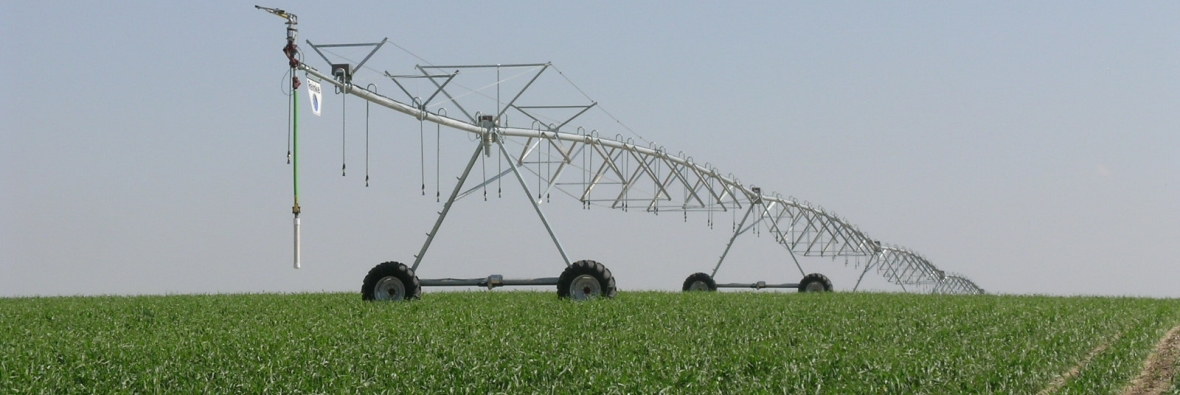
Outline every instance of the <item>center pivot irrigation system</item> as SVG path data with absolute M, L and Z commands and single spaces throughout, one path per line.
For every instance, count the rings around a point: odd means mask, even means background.
M 603 206 L 624 211 L 706 213 L 712 227 L 714 213 L 729 212 L 735 217 L 733 232 L 711 272 L 694 272 L 683 281 L 684 291 L 714 291 L 720 288 L 790 288 L 801 292 L 832 291 L 832 283 L 823 274 L 806 274 L 797 257 L 843 257 L 864 268 L 853 291 L 872 269 L 904 291 L 955 294 L 983 294 L 983 290 L 964 277 L 943 272 L 919 254 L 905 248 L 883 245 L 840 217 L 821 208 L 747 185 L 731 174 L 724 175 L 710 164 L 699 164 L 682 152 L 674 155 L 656 144 L 637 145 L 633 138 L 602 138 L 597 131 L 567 127 L 572 121 L 599 105 L 587 97 L 578 104 L 528 105 L 517 103 L 543 73 L 556 67 L 549 63 L 478 65 L 417 65 L 413 76 L 384 73 L 406 96 L 405 103 L 377 93 L 373 83 L 363 87 L 353 83 L 354 74 L 387 42 L 350 44 L 309 45 L 331 66 L 328 75 L 303 62 L 297 42 L 297 16 L 280 9 L 255 7 L 287 20 L 286 54 L 291 78 L 289 131 L 292 142 L 288 157 L 293 169 L 294 203 L 294 268 L 300 268 L 300 209 L 298 197 L 298 72 L 303 71 L 315 113 L 322 102 L 321 82 L 330 84 L 336 93 L 351 95 L 429 123 L 471 134 L 474 148 L 413 263 L 383 262 L 372 268 L 364 279 L 361 293 L 364 300 L 405 300 L 419 297 L 423 286 L 557 286 L 558 296 L 577 300 L 616 295 L 615 279 L 605 265 L 591 260 L 571 260 L 542 208 L 552 193 L 565 194 L 581 202 L 584 208 Z M 419 279 L 416 272 L 455 202 L 482 189 L 486 200 L 486 186 L 510 175 L 517 180 L 567 267 L 558 277 L 511 279 L 497 275 L 465 279 Z M 738 237 L 744 234 L 768 232 L 787 252 L 803 277 L 799 283 L 719 283 L 713 280 Z M 455 83 L 461 71 L 494 70 L 496 77 L 494 96 Z M 494 160 L 502 171 L 469 189 L 463 188 L 480 158 Z M 372 49 L 359 63 L 333 63 L 323 52 L 346 47 Z M 425 82 L 432 92 L 424 99 L 409 92 L 404 81 Z M 514 78 L 528 81 L 523 86 L 500 99 L 501 83 Z M 475 112 L 468 99 L 476 95 L 493 100 L 494 107 Z M 537 178 L 534 190 L 525 172 Z M 510 114 L 513 120 L 523 120 L 528 126 L 508 122 Z M 512 77 L 500 78 L 506 70 Z

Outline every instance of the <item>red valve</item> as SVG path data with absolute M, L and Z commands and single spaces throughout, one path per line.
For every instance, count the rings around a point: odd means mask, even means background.
M 300 62 L 296 58 L 297 51 L 297 47 L 294 43 L 289 41 L 287 45 L 283 48 L 283 52 L 288 58 L 290 67 L 294 68 L 298 66 Z

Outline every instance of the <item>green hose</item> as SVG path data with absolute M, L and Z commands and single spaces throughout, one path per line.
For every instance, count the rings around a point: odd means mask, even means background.
M 298 89 L 293 89 L 292 101 L 293 111 L 293 154 L 292 158 L 293 170 L 293 185 L 294 201 L 293 212 L 297 217 L 300 212 L 298 196 L 298 140 Z

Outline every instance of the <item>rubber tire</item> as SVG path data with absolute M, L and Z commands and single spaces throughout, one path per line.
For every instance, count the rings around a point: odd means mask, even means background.
M 818 282 L 823 285 L 823 292 L 831 292 L 833 289 L 832 283 L 825 275 L 817 273 L 814 273 L 808 274 L 800 281 L 798 288 L 799 292 L 809 292 L 807 289 L 810 284 Z
M 707 273 L 699 272 L 691 275 L 684 281 L 682 289 L 685 292 L 690 292 L 692 284 L 695 282 L 700 281 L 704 282 L 708 287 L 708 292 L 713 292 L 717 290 L 716 282 Z
M 406 301 L 420 298 L 421 294 L 421 286 L 418 278 L 412 269 L 399 262 L 390 261 L 378 264 L 370 270 L 364 279 L 361 292 L 363 301 L 377 301 L 374 294 L 375 287 L 380 279 L 390 276 L 395 277 L 400 280 L 405 288 L 406 296 L 401 300 Z
M 559 277 L 557 287 L 557 293 L 559 298 L 566 299 L 570 299 L 570 288 L 574 279 L 582 275 L 589 275 L 595 278 L 598 282 L 602 293 L 601 297 L 606 298 L 612 298 L 617 295 L 616 283 L 609 269 L 600 263 L 592 260 L 581 260 L 574 263 L 563 271 Z

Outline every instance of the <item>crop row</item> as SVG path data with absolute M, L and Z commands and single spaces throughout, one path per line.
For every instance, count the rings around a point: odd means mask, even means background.
M 412 303 L 364 303 L 353 294 L 235 295 L 37 298 L 0 299 L 0 393 L 213 392 L 258 393 L 792 393 L 1037 393 L 1103 343 L 1109 346 L 1055 393 L 1062 394 L 1117 393 L 1140 369 L 1143 359 L 1166 330 L 1180 323 L 1180 301 L 1120 298 L 1005 296 L 940 296 L 895 294 L 699 293 L 626 292 L 613 299 L 579 304 L 557 299 L 548 292 L 490 292 L 432 293 Z

